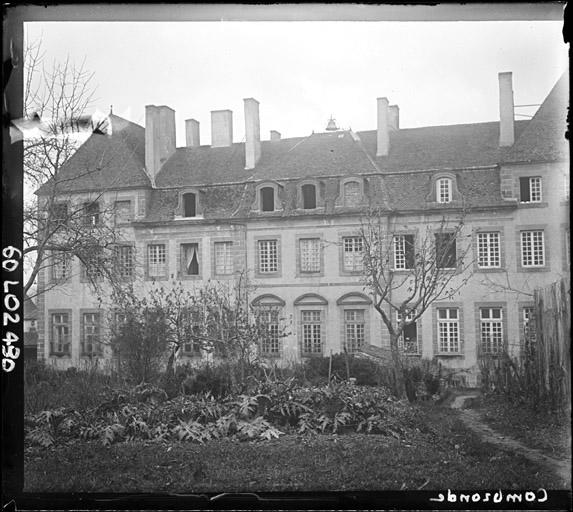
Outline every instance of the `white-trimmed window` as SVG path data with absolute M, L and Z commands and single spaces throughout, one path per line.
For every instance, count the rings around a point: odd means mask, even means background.
M 313 273 L 320 272 L 321 268 L 321 242 L 320 238 L 307 238 L 303 239 L 299 239 L 300 269 L 301 272 L 306 273 Z
M 115 218 L 115 224 L 119 224 L 128 223 L 132 221 L 133 215 L 132 202 L 129 200 L 119 200 L 115 202 L 114 206 Z
M 477 247 L 478 253 L 477 264 L 479 268 L 499 268 L 501 265 L 500 232 L 484 232 L 477 234 Z
M 215 275 L 228 275 L 233 273 L 232 243 L 231 241 L 225 241 L 221 242 L 214 242 L 215 262 Z
M 416 312 L 415 310 L 407 313 L 404 321 L 409 322 L 404 325 L 402 333 L 399 339 L 399 345 L 403 350 L 405 354 L 419 354 L 419 348 L 417 322 L 412 320 L 415 317 Z M 402 315 L 397 311 L 396 317 L 398 325 L 402 321 Z
M 399 270 L 412 269 L 415 265 L 415 258 L 414 235 L 394 235 L 393 241 L 394 269 Z
M 343 237 L 343 265 L 344 271 L 349 271 L 351 272 L 363 270 L 364 250 L 364 245 L 362 237 L 358 236 L 353 236 L 351 237 Z
M 439 353 L 459 353 L 460 349 L 460 335 L 459 312 L 459 308 L 437 308 L 437 315 L 438 339 L 438 349 Z
M 542 201 L 542 177 L 519 177 L 520 187 L 520 201 L 527 203 L 537 203 Z
M 448 203 L 452 201 L 452 178 L 439 178 L 436 182 L 436 197 L 438 203 Z
M 68 313 L 51 313 L 51 333 L 50 350 L 52 354 L 70 354 L 70 332 L 71 328 L 70 323 L 70 317 Z
M 535 307 L 523 307 L 523 327 L 524 343 L 524 347 L 527 353 L 531 352 L 536 345 L 537 337 Z
M 502 352 L 504 348 L 503 333 L 503 313 L 502 308 L 497 307 L 493 308 L 480 308 L 480 333 L 482 354 L 498 354 Z
M 164 277 L 167 273 L 167 261 L 166 244 L 150 244 L 147 249 L 148 253 L 148 277 Z
M 302 351 L 303 355 L 320 355 L 323 351 L 323 314 L 321 310 L 302 310 L 301 313 L 302 335 Z
M 196 276 L 200 275 L 200 266 L 199 243 L 186 243 L 181 245 L 181 274 L 184 276 Z
M 259 313 L 259 319 L 264 328 L 264 332 L 261 337 L 260 349 L 261 355 L 265 356 L 276 357 L 280 356 L 280 336 L 279 313 L 279 309 L 272 307 L 264 307 Z
M 134 247 L 130 245 L 123 245 L 115 247 L 115 253 L 117 266 L 117 270 L 119 277 L 125 278 L 129 278 L 133 277 L 134 273 Z
M 51 267 L 52 281 L 58 281 L 63 280 L 69 277 L 70 271 L 70 257 L 67 253 L 60 251 L 53 251 L 52 256 Z
M 344 312 L 344 347 L 347 352 L 353 353 L 364 346 L 365 342 L 365 313 L 363 309 L 351 309 L 353 310 L 346 309 Z
M 543 267 L 545 264 L 545 255 L 544 234 L 544 230 L 532 230 L 530 231 L 521 231 L 520 241 L 521 243 L 521 263 L 523 267 Z
M 100 337 L 100 314 L 94 312 L 82 313 L 81 350 L 82 356 L 92 356 L 101 354 Z
M 277 240 L 258 240 L 259 273 L 274 273 L 278 272 L 278 245 Z

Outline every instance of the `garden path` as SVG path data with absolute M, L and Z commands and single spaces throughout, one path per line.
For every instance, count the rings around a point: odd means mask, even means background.
M 484 441 L 497 446 L 504 450 L 513 452 L 519 454 L 557 474 L 562 479 L 566 482 L 571 482 L 571 460 L 561 460 L 547 455 L 540 450 L 529 447 L 518 441 L 508 436 L 502 434 L 496 431 L 484 423 L 481 419 L 478 411 L 470 409 L 463 409 L 464 404 L 467 400 L 479 397 L 479 393 L 463 395 L 456 396 L 450 408 L 459 410 L 461 414 L 460 417 L 466 426 L 478 434 Z

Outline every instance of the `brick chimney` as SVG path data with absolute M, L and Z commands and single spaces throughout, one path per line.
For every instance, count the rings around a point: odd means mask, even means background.
M 273 141 L 277 141 L 281 139 L 281 133 L 275 130 L 271 130 L 270 133 L 270 140 Z
M 211 111 L 211 147 L 227 147 L 232 145 L 233 141 L 233 127 L 232 110 L 218 110 L 214 111 Z
M 514 145 L 514 104 L 512 84 L 512 72 L 501 72 L 498 74 L 499 84 L 499 98 L 500 118 L 499 147 L 508 147 Z
M 194 119 L 189 119 L 185 121 L 186 133 L 186 147 L 196 147 L 200 146 L 200 125 L 198 121 Z
M 399 109 L 398 105 L 390 105 L 388 108 L 388 125 L 390 129 L 390 130 L 395 131 L 399 130 Z
M 175 111 L 167 106 L 162 106 L 148 105 L 146 108 L 145 133 L 145 164 L 148 172 L 153 180 L 167 159 L 175 152 L 176 145 L 175 116 Z
M 388 98 L 377 98 L 377 147 L 376 156 L 387 156 L 389 152 L 389 132 L 388 123 L 389 119 L 388 106 Z
M 259 102 L 253 98 L 246 98 L 244 101 L 245 123 L 245 169 L 254 169 L 261 155 L 260 129 L 259 112 Z

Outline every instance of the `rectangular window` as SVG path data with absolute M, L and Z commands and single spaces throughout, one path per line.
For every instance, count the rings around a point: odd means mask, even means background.
M 90 203 L 84 203 L 84 209 L 85 213 L 84 220 L 85 225 L 90 226 L 94 226 L 99 224 L 100 211 L 98 202 L 92 202 Z
M 321 268 L 321 247 L 319 238 L 313 238 L 309 239 L 299 239 L 300 261 L 300 268 L 301 272 L 320 272 Z
M 165 244 L 152 244 L 148 246 L 148 277 L 163 277 L 167 275 L 166 247 Z
M 364 249 L 362 237 L 343 237 L 343 266 L 345 271 L 362 271 L 363 269 Z
M 267 356 L 280 356 L 280 339 L 279 316 L 279 311 L 276 309 L 268 309 L 260 312 L 260 322 L 264 325 L 265 331 L 262 335 L 261 340 L 261 354 Z
M 459 322 L 459 312 L 458 308 L 437 308 L 438 323 L 438 349 L 440 353 L 459 353 L 460 348 L 459 331 L 460 333 Z
M 232 244 L 229 240 L 224 242 L 214 242 L 215 262 L 215 274 L 220 275 L 228 275 L 233 273 Z
M 119 246 L 115 248 L 115 252 L 117 265 L 117 272 L 119 277 L 124 278 L 129 278 L 133 277 L 134 273 L 134 247 L 129 245 L 125 245 L 123 246 Z
M 435 236 L 436 258 L 436 266 L 439 268 L 451 269 L 456 267 L 457 258 L 456 251 L 456 237 L 455 233 L 436 233 Z
M 66 252 L 52 252 L 52 281 L 57 281 L 64 280 L 68 278 L 70 274 L 70 257 Z
M 82 356 L 92 356 L 101 354 L 101 349 L 99 336 L 100 334 L 100 317 L 99 313 L 84 313 L 82 316 L 82 331 L 81 336 Z
M 344 333 L 345 337 L 344 342 L 344 347 L 348 353 L 354 353 L 365 345 L 365 317 L 364 310 L 344 310 Z
M 405 325 L 399 340 L 399 344 L 403 350 L 405 354 L 419 354 L 418 336 L 417 329 L 417 322 L 411 320 L 415 317 L 416 311 L 410 311 L 405 318 L 406 322 L 412 322 Z M 397 311 L 397 322 L 399 323 L 403 316 Z
M 544 230 L 535 230 L 533 231 L 521 231 L 521 263 L 523 267 L 541 267 L 545 265 Z
M 199 243 L 189 243 L 187 244 L 181 244 L 181 272 L 183 276 L 198 276 L 200 273 L 200 268 Z
M 523 324 L 524 344 L 525 354 L 528 355 L 532 354 L 532 352 L 536 344 L 537 335 L 536 322 L 535 307 L 524 307 L 523 310 Z
M 301 312 L 302 330 L 302 349 L 303 355 L 318 355 L 322 354 L 322 328 L 322 312 L 319 310 L 306 310 Z
M 396 235 L 393 239 L 394 267 L 397 270 L 410 269 L 414 268 L 415 264 L 414 235 Z
M 542 201 L 542 181 L 541 177 L 519 177 L 520 185 L 520 202 L 529 202 L 536 203 Z
M 83 281 L 89 280 L 96 281 L 103 278 L 107 263 L 103 247 L 96 246 L 91 249 L 90 253 L 85 255 L 84 260 L 81 264 L 81 270 L 80 279 Z
M 500 249 L 500 232 L 491 232 L 489 233 L 478 233 L 477 238 L 478 260 L 477 264 L 479 268 L 498 268 L 501 266 Z
M 51 335 L 50 348 L 52 354 L 70 354 L 70 349 L 69 339 L 70 329 L 69 317 L 68 313 L 53 313 L 51 316 Z
M 277 240 L 260 240 L 258 243 L 259 271 L 261 273 L 273 273 L 278 272 L 278 247 Z
M 447 178 L 442 178 L 437 181 L 437 201 L 440 203 L 447 203 L 451 202 L 452 196 L 452 183 L 451 179 Z
M 115 219 L 115 224 L 130 223 L 132 220 L 133 215 L 132 210 L 132 204 L 130 200 L 122 200 L 120 201 L 116 201 L 114 205 Z
M 502 352 L 504 348 L 503 337 L 502 308 L 480 308 L 480 332 L 482 353 L 487 354 L 498 354 Z
M 51 210 L 51 221 L 55 224 L 66 224 L 68 219 L 68 203 L 53 203 Z
M 201 339 L 201 315 L 199 310 L 191 308 L 187 308 L 182 311 L 180 319 L 179 326 L 183 333 L 183 337 L 184 341 L 183 346 L 183 354 L 194 356 L 200 354 L 202 346 Z

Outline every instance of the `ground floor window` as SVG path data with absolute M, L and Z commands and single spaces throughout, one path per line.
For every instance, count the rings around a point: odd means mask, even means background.
M 269 308 L 260 312 L 260 320 L 263 327 L 261 334 L 261 340 L 260 347 L 261 355 L 266 356 L 276 357 L 280 356 L 280 336 L 279 311 L 274 308 Z
M 417 326 L 417 322 L 413 320 L 416 314 L 415 310 L 408 313 L 405 317 L 406 322 L 412 322 L 406 324 L 399 339 L 399 345 L 405 354 L 419 354 L 418 331 Z M 402 320 L 402 316 L 398 311 L 397 316 L 397 321 L 398 323 Z
M 83 313 L 82 318 L 81 349 L 82 356 L 92 356 L 101 355 L 102 351 L 100 340 L 100 317 L 99 313 Z
M 50 348 L 51 354 L 59 355 L 63 354 L 70 355 L 70 332 L 71 328 L 70 321 L 70 315 L 67 313 L 53 313 L 50 318 L 51 324 L 51 333 Z
M 525 355 L 532 355 L 536 344 L 537 336 L 535 308 L 533 307 L 524 307 L 523 310 L 523 325 L 524 345 Z
M 352 353 L 357 351 L 365 345 L 365 311 L 361 309 L 359 310 L 344 310 L 344 348 L 347 352 Z
M 312 355 L 321 355 L 323 351 L 323 312 L 320 310 L 301 310 L 302 336 L 302 353 L 307 356 Z
M 459 315 L 459 308 L 437 308 L 438 338 L 438 349 L 440 353 L 458 353 L 460 350 L 460 338 Z
M 504 351 L 503 334 L 503 329 L 502 318 L 503 314 L 501 308 L 480 308 L 480 325 L 481 347 L 483 354 L 498 354 Z

